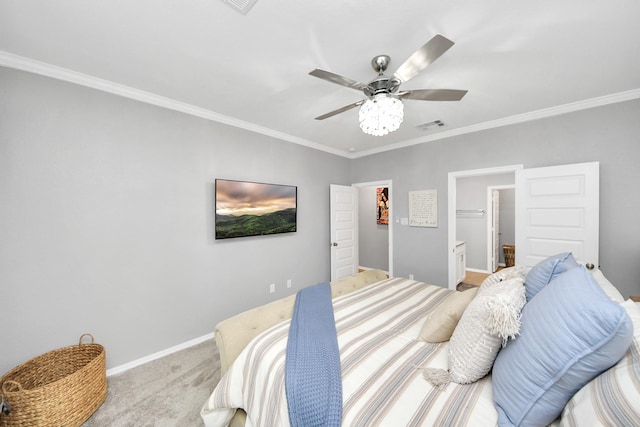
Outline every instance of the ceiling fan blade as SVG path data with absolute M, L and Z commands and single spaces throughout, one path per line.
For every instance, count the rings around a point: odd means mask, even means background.
M 397 97 L 404 99 L 423 100 L 430 101 L 459 101 L 465 96 L 468 91 L 466 90 L 440 89 L 423 89 L 419 90 L 413 90 L 398 92 Z
M 311 75 L 336 84 L 348 87 L 354 89 L 362 91 L 367 87 L 367 84 L 353 80 L 344 76 L 320 69 L 316 69 L 308 73 Z
M 407 81 L 414 77 L 437 59 L 455 44 L 454 42 L 439 34 L 438 34 L 413 53 L 398 69 L 394 74 L 396 78 L 403 82 Z
M 315 120 L 323 120 L 351 109 L 359 106 L 363 104 L 365 100 L 361 100 L 343 107 L 325 114 L 317 117 L 316 116 Z

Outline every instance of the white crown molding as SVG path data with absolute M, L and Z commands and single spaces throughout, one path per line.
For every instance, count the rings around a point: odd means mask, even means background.
M 179 101 L 106 80 L 0 50 L 0 65 L 73 83 L 153 105 L 224 124 L 292 143 L 348 158 L 353 159 L 451 137 L 540 119 L 640 98 L 640 89 L 636 89 L 544 109 L 441 132 L 429 136 L 412 139 L 356 153 L 351 153 L 251 123 L 237 119 Z
M 468 126 L 441 132 L 425 137 L 417 138 L 386 146 L 357 153 L 352 154 L 350 158 L 357 158 L 401 148 L 475 132 L 536 120 L 607 105 L 636 99 L 640 98 L 640 89 L 634 89 L 628 91 L 612 94 L 571 103 L 512 116 Z
M 0 51 L 0 66 L 12 68 L 41 75 L 95 89 L 116 95 L 209 120 L 261 134 L 281 140 L 294 143 L 340 156 L 345 156 L 346 152 L 311 141 L 300 138 L 258 125 L 237 119 L 186 103 L 89 75 L 17 55 L 4 51 Z

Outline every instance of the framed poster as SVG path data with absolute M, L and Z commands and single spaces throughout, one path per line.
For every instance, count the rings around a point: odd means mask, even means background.
M 432 190 L 409 191 L 409 226 L 420 227 L 438 227 L 437 206 L 437 190 Z

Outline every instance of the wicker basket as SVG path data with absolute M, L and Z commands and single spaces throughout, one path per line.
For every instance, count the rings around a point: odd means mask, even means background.
M 503 249 L 505 261 L 505 266 L 508 267 L 513 267 L 515 264 L 515 246 L 506 244 L 504 246 L 503 244 Z
M 79 344 L 55 350 L 32 359 L 8 372 L 0 379 L 2 398 L 11 405 L 11 411 L 7 414 L 0 414 L 0 426 L 5 427 L 22 426 L 79 426 L 91 416 L 105 400 L 107 391 L 105 353 L 103 346 L 94 343 L 93 335 L 85 334 L 80 337 Z M 82 343 L 85 337 L 91 337 L 91 343 Z

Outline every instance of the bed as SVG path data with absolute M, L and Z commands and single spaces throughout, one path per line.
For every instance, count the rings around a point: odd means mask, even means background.
M 452 347 L 459 346 L 463 318 L 479 319 L 468 315 L 473 305 L 469 302 L 452 317 L 450 302 L 467 292 L 458 292 L 406 278 L 387 278 L 382 271 L 371 270 L 332 283 L 333 305 L 342 374 L 342 426 L 410 426 L 431 425 L 464 426 L 536 425 L 536 415 L 547 409 L 529 405 L 528 412 L 534 412 L 534 418 L 519 417 L 517 403 L 515 410 L 497 399 L 491 368 L 500 361 L 501 372 L 510 372 L 509 359 L 518 358 L 517 341 L 526 342 L 524 331 L 532 322 L 525 323 L 525 306 L 536 307 L 532 302 L 521 301 L 517 312 L 518 327 L 522 316 L 522 329 L 499 337 L 500 345 L 489 344 L 493 353 L 488 374 L 481 373 L 469 382 L 454 378 Z M 223 377 L 202 408 L 201 415 L 206 426 L 244 425 L 249 426 L 289 426 L 289 421 L 284 376 L 287 339 L 295 295 L 236 316 L 218 324 L 215 335 L 221 355 Z M 640 312 L 634 303 L 625 300 L 600 271 L 587 273 L 599 289 L 595 292 L 616 315 L 616 324 L 607 332 L 618 345 L 612 350 L 608 343 L 606 370 L 601 363 L 602 354 L 595 354 L 599 371 L 587 379 L 582 378 L 563 405 L 562 414 L 545 425 L 607 425 L 613 422 L 640 424 Z M 524 283 L 529 269 L 512 268 L 489 277 L 472 300 L 473 304 L 511 282 L 521 284 L 516 300 L 525 299 Z M 439 342 L 429 342 L 424 339 L 425 328 L 430 324 L 431 332 L 442 333 L 441 323 L 450 323 L 453 317 L 453 338 Z M 428 370 L 444 372 L 453 379 L 440 384 L 429 379 Z M 510 393 L 508 378 L 500 380 L 504 390 L 497 389 L 499 394 Z M 560 381 L 572 376 L 565 365 Z M 544 392 L 554 401 L 558 400 L 552 389 Z M 542 275 L 550 282 L 554 277 L 545 270 Z M 470 330 L 477 342 L 480 338 L 477 331 Z M 571 288 L 564 283 L 559 289 L 563 291 Z M 542 299 L 549 292 L 538 290 Z M 473 353 L 474 360 L 483 358 Z M 527 338 L 534 334 L 527 329 Z M 555 261 L 554 268 L 562 264 Z

